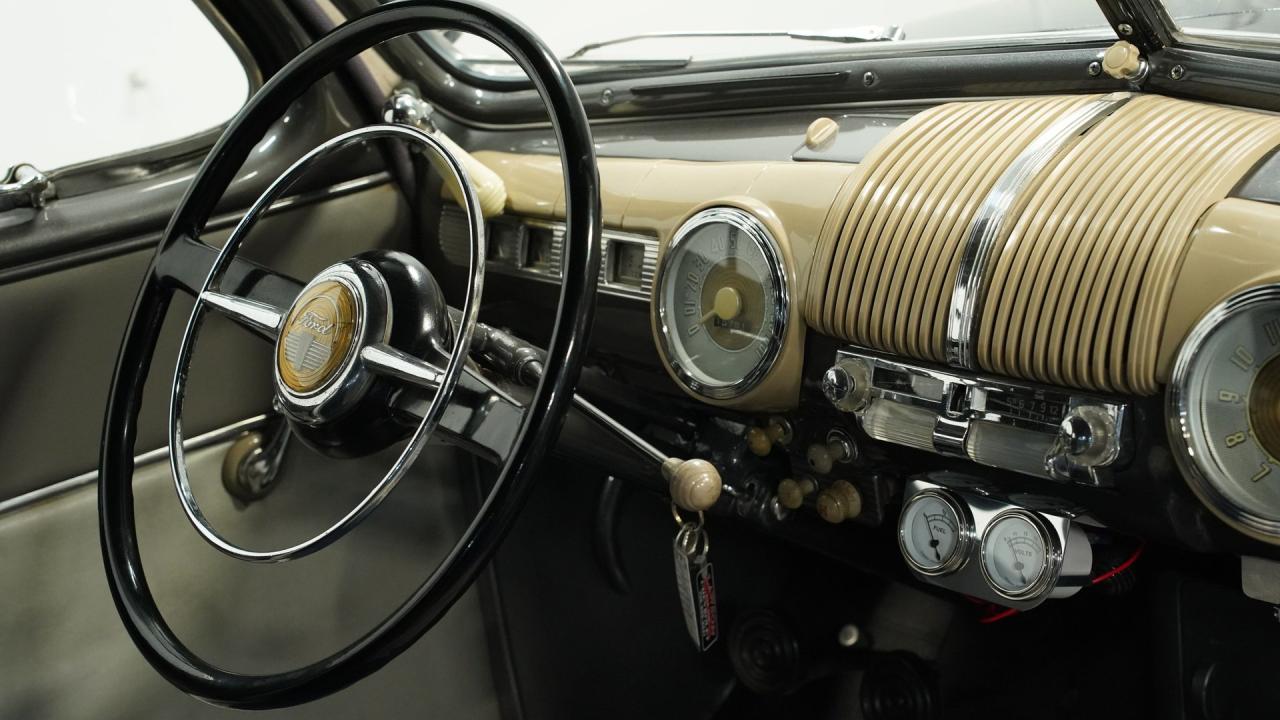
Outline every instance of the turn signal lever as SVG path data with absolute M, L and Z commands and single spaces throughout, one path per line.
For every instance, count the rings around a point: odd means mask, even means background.
M 670 457 L 623 425 L 576 392 L 573 396 L 573 405 L 625 443 L 653 460 L 660 468 L 672 499 L 679 508 L 693 513 L 710 509 L 720 497 L 724 485 L 718 471 L 712 463 L 699 459 L 684 460 Z M 472 353 L 484 358 L 486 366 L 523 385 L 534 385 L 543 373 L 545 353 L 541 350 L 505 331 L 477 322 L 473 336 Z M 455 322 L 459 319 L 452 307 L 450 311 Z

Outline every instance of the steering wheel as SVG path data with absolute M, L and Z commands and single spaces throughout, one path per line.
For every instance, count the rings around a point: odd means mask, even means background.
M 177 688 L 214 704 L 253 710 L 289 706 L 325 696 L 364 678 L 405 650 L 435 624 L 477 577 L 520 512 L 548 448 L 554 443 L 578 377 L 594 306 L 601 231 L 599 182 L 589 124 L 570 78 L 549 49 L 525 27 L 491 8 L 461 0 L 405 1 L 384 5 L 337 28 L 307 48 L 264 85 L 237 114 L 205 160 L 170 221 L 135 302 L 110 387 L 100 458 L 99 501 L 100 539 L 111 593 L 124 626 L 148 662 Z M 351 131 L 316 147 L 282 174 L 252 206 L 221 250 L 198 239 L 217 202 L 256 143 L 290 104 L 317 81 L 364 50 L 393 37 L 429 29 L 458 30 L 478 35 L 504 49 L 527 72 L 547 106 L 561 152 L 566 189 L 566 230 L 560 301 L 541 379 L 528 402 L 520 403 L 467 368 L 483 281 L 485 239 L 480 207 L 463 165 L 448 144 L 406 125 L 374 125 Z M 190 651 L 167 625 L 148 587 L 137 543 L 132 486 L 137 416 L 161 327 L 175 290 L 195 297 L 172 386 L 168 445 L 174 478 L 185 512 L 204 538 L 226 554 L 251 562 L 280 562 L 318 551 L 352 528 L 387 496 L 434 431 L 447 432 L 500 465 L 498 476 L 477 514 L 438 568 L 387 618 L 349 646 L 321 660 L 290 671 L 264 675 L 241 674 L 215 667 Z M 314 538 L 286 548 L 249 551 L 225 539 L 207 524 L 187 481 L 181 418 L 187 363 L 203 317 L 211 310 L 231 318 L 274 344 L 275 403 L 307 444 L 335 455 L 358 454 L 408 436 L 402 452 L 386 475 L 350 513 Z M 377 138 L 398 138 L 432 162 L 467 214 L 470 233 L 470 274 L 463 308 L 451 311 L 427 268 L 403 253 L 369 253 L 332 265 L 305 284 L 236 256 L 242 239 L 264 211 L 307 168 L 341 147 Z

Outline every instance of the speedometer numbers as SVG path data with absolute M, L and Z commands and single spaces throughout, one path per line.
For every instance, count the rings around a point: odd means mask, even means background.
M 662 354 L 678 380 L 689 390 L 710 399 L 734 398 L 753 389 L 774 365 L 785 333 L 788 310 L 786 279 L 777 242 L 761 222 L 749 213 L 735 208 L 717 207 L 697 213 L 680 227 L 659 263 L 655 302 Z
M 1190 486 L 1212 511 L 1233 527 L 1260 540 L 1280 544 L 1280 286 L 1270 285 L 1241 292 L 1209 312 L 1192 331 L 1180 350 L 1168 392 L 1168 412 L 1171 444 Z

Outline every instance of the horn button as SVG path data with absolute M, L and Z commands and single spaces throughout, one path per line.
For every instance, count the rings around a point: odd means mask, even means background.
M 357 403 L 374 378 L 359 363 L 360 349 L 368 344 L 386 342 L 391 330 L 390 294 L 385 281 L 373 265 L 361 258 L 332 265 L 320 273 L 302 290 L 289 310 L 282 325 L 275 349 L 275 377 L 277 394 L 283 410 L 293 419 L 308 425 L 316 425 L 338 417 Z
M 322 388 L 336 373 L 352 349 L 357 325 L 357 298 L 355 292 L 339 280 L 325 280 L 313 286 L 299 297 L 285 321 L 276 351 L 277 365 L 281 381 L 296 393 L 307 394 Z

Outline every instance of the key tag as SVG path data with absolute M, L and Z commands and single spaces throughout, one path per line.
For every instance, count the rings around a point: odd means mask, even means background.
M 717 600 L 713 567 L 708 558 L 709 550 L 709 540 L 705 530 L 703 513 L 699 512 L 697 521 L 684 521 L 674 503 L 671 509 L 679 527 L 672 545 L 677 587 L 687 630 L 694 644 L 700 651 L 705 652 L 715 643 L 719 635 Z

